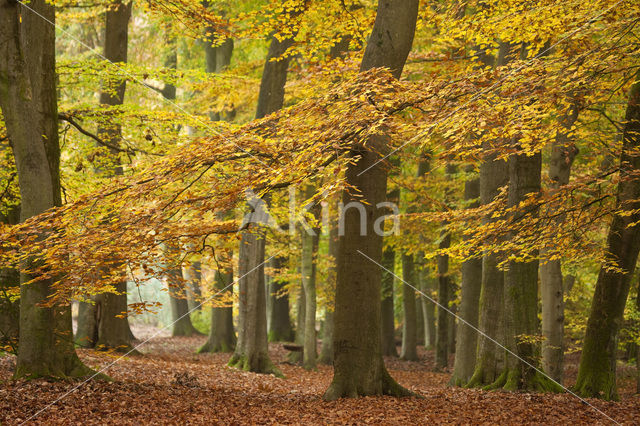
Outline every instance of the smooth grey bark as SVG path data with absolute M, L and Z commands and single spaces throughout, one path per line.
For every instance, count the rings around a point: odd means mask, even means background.
M 228 304 L 233 294 L 233 271 L 222 269 L 223 267 L 219 265 L 215 272 L 214 279 L 214 291 L 221 294 L 220 299 L 226 302 L 224 306 L 211 306 L 211 316 L 210 329 L 207 340 L 198 350 L 197 353 L 212 352 L 232 352 L 236 344 L 236 336 L 234 330 L 232 313 L 233 307 Z M 220 259 L 220 264 L 226 263 L 232 256 L 231 251 L 225 251 L 223 255 L 224 259 Z M 220 303 L 220 301 L 214 301 L 214 303 Z
M 333 365 L 334 349 L 333 343 L 334 337 L 334 313 L 335 307 L 333 303 L 326 305 L 324 318 L 321 353 L 320 351 L 319 362 L 324 364 Z M 336 282 L 336 262 L 338 254 L 338 243 L 339 239 L 338 230 L 338 223 L 336 211 L 331 219 L 329 234 L 328 249 L 329 255 L 332 259 L 331 265 L 327 273 L 327 286 L 330 290 L 331 294 L 335 294 Z
M 191 323 L 188 304 L 185 292 L 185 281 L 182 272 L 181 266 L 177 266 L 167 272 L 167 283 L 169 290 L 169 299 L 171 311 L 172 325 L 172 336 L 190 336 L 202 334 Z
M 55 30 L 53 26 L 42 24 L 42 17 L 55 23 L 54 6 L 42 0 L 33 0 L 29 4 L 30 11 L 16 1 L 0 0 L 0 103 L 8 138 L 11 143 L 18 175 L 21 201 L 20 221 L 24 221 L 53 207 L 61 205 L 59 166 L 60 152 L 58 135 L 56 86 L 55 81 Z M 55 279 L 21 274 L 19 329 L 19 340 L 15 378 L 54 377 L 58 378 L 87 376 L 93 372 L 78 359 L 74 349 L 70 305 L 39 306 L 54 292 L 51 286 Z M 32 259 L 24 267 L 37 266 Z M 33 278 L 40 278 L 37 282 L 23 285 Z
M 296 314 L 294 336 L 294 340 L 295 344 L 301 347 L 304 347 L 305 334 L 306 328 L 305 324 L 306 318 L 306 298 L 305 289 L 301 281 L 300 282 L 296 299 Z M 302 351 L 293 351 L 288 354 L 288 361 L 292 363 L 298 363 L 302 362 Z M 301 271 L 299 267 L 297 271 Z
M 360 235 L 361 216 L 355 209 L 348 209 L 344 214 L 344 234 L 339 240 L 337 270 L 336 307 L 334 319 L 334 378 L 324 397 L 327 401 L 344 397 L 386 394 L 398 396 L 409 395 L 409 391 L 403 388 L 392 379 L 384 366 L 381 351 L 380 306 L 382 270 L 379 265 L 382 257 L 382 237 L 374 232 L 374 222 L 382 213 L 375 208 L 377 204 L 385 200 L 387 173 L 384 165 L 378 162 L 388 143 L 388 137 L 382 133 L 368 138 L 367 144 L 353 147 L 349 157 L 360 157 L 357 161 L 348 165 L 346 171 L 346 183 L 359 192 L 359 201 L 363 200 L 366 214 L 366 235 Z M 365 71 L 375 67 L 387 66 L 396 78 L 400 77 L 413 41 L 418 11 L 418 0 L 381 0 L 378 4 L 377 14 L 372 33 L 366 47 L 360 70 Z M 354 195 L 345 191 L 342 198 L 345 205 L 354 200 Z
M 597 280 L 586 331 L 575 390 L 580 396 L 608 399 L 617 399 L 616 364 L 617 335 L 623 319 L 623 314 L 640 247 L 640 228 L 637 224 L 640 219 L 640 214 L 636 212 L 640 207 L 640 182 L 637 177 L 630 177 L 630 173 L 637 173 L 640 169 L 640 157 L 636 154 L 640 144 L 640 72 L 637 72 L 629 94 L 622 139 L 622 149 L 620 157 L 620 180 L 618 184 L 616 199 L 616 212 L 622 209 L 635 212 L 629 215 L 614 214 L 609 230 L 607 245 L 608 259 L 623 271 L 618 273 L 602 266 Z
M 560 388 L 535 369 L 539 367 L 539 347 L 535 339 L 539 332 L 538 311 L 538 259 L 525 261 L 509 260 L 504 280 L 504 326 L 505 346 L 519 357 L 508 355 L 504 370 L 493 386 L 508 390 L 524 389 L 544 391 L 559 390 Z M 530 220 L 537 216 L 537 207 L 516 208 L 530 196 L 541 191 L 541 178 L 542 156 L 540 151 L 533 155 L 521 154 L 514 155 L 509 158 L 509 179 L 507 207 L 515 209 L 511 214 L 514 222 Z M 508 238 L 513 238 L 515 234 L 510 232 Z
M 443 306 L 449 308 L 451 299 L 451 281 L 448 270 L 448 255 L 437 255 L 438 282 L 438 296 L 437 323 L 436 335 L 435 366 L 436 370 L 442 370 L 448 366 L 449 344 L 449 321 L 453 321 L 448 312 L 440 307 Z M 441 234 L 441 241 L 439 245 L 439 249 L 445 249 L 450 246 L 451 236 L 447 230 L 443 230 Z
M 394 284 L 395 278 L 393 274 L 387 271 L 394 271 L 395 265 L 395 250 L 392 248 L 387 248 L 383 251 L 381 264 L 383 265 L 384 269 L 382 273 L 381 286 L 382 297 L 381 304 L 381 343 L 383 356 L 398 356 L 396 345 L 395 334 L 394 296 Z
M 121 280 L 114 285 L 116 293 L 102 293 L 94 297 L 96 313 L 97 339 L 95 343 L 95 347 L 129 352 L 131 348 L 130 329 L 127 314 L 127 284 L 126 279 L 124 275 Z M 105 13 L 105 34 L 104 55 L 106 59 L 118 63 L 126 63 L 128 48 L 128 26 L 131 15 L 132 2 L 124 3 L 119 0 L 114 0 L 112 7 Z M 116 83 L 115 87 L 102 88 L 99 101 L 101 105 L 115 106 L 123 104 L 126 87 L 126 79 Z M 108 140 L 111 145 L 120 146 L 121 132 L 120 125 L 113 124 L 107 127 L 98 129 L 98 133 L 103 140 Z M 109 153 L 113 160 L 113 170 L 109 172 L 119 176 L 123 173 L 117 153 L 113 151 Z
M 435 304 L 423 295 L 420 299 L 423 310 L 424 332 L 425 348 L 430 349 L 435 347 L 436 337 L 436 329 Z M 421 292 L 429 296 L 433 293 L 434 287 L 434 281 L 429 276 L 429 270 L 424 266 L 418 273 L 418 278 Z
M 490 338 L 502 344 L 504 340 L 503 322 L 504 318 L 504 272 L 497 268 L 502 259 L 495 253 L 488 251 L 483 254 L 482 263 L 482 279 L 479 311 L 479 330 Z M 466 387 L 484 387 L 491 386 L 502 372 L 505 356 L 504 350 L 491 340 L 480 334 L 477 345 L 475 370 Z M 499 189 L 508 184 L 508 162 L 498 159 L 490 143 L 485 142 L 482 147 L 484 152 L 480 168 L 480 205 L 490 204 L 499 194 Z M 501 42 L 498 56 L 495 61 L 495 67 L 506 65 L 510 60 L 510 46 Z M 488 66 L 493 61 L 484 52 L 479 55 L 481 62 Z M 487 224 L 494 220 L 489 214 L 482 219 L 483 224 Z
M 417 345 L 424 346 L 425 342 L 425 330 L 424 313 L 422 301 L 421 302 L 422 297 L 418 296 L 415 301 L 416 307 L 416 339 Z M 413 273 L 415 277 L 414 280 L 415 285 L 419 288 L 419 279 L 417 279 L 418 272 Z
M 482 284 L 482 257 L 476 256 L 463 262 L 461 269 L 462 278 L 461 283 L 461 295 L 459 309 L 459 314 L 463 321 L 458 321 L 456 336 L 456 344 L 454 370 L 449 384 L 459 386 L 466 385 L 473 374 L 475 368 L 477 341 L 477 332 L 473 327 L 478 327 L 480 293 Z M 469 208 L 479 207 L 480 187 L 479 177 L 465 182 L 464 199 L 471 202 Z M 470 327 L 464 321 L 470 323 Z
M 266 304 L 264 268 L 265 244 L 263 233 L 251 229 L 242 235 L 239 252 L 239 285 L 240 289 L 239 302 L 239 321 L 238 340 L 235 351 L 228 364 L 251 372 L 282 375 L 269 359 L 266 314 Z M 282 56 L 288 48 L 292 45 L 295 34 L 281 40 L 273 35 L 265 63 L 260 88 L 256 113 L 256 119 L 262 118 L 282 108 L 284 101 L 285 87 L 290 59 Z
M 503 314 L 504 274 L 498 267 L 500 259 L 496 253 L 484 252 L 482 260 L 482 279 L 479 309 L 479 329 L 490 338 L 498 342 L 503 342 L 503 330 L 502 326 Z M 466 387 L 487 386 L 493 383 L 501 372 L 504 356 L 504 350 L 483 335 L 478 335 L 476 359 L 474 372 Z M 480 204 L 485 205 L 491 203 L 499 193 L 499 189 L 508 183 L 508 165 L 506 161 L 497 159 L 495 154 L 486 155 L 480 166 Z M 490 223 L 493 219 L 488 215 L 482 219 L 483 224 Z M 490 149 L 486 143 L 484 147 L 486 153 Z
M 403 282 L 402 289 L 403 303 L 403 329 L 401 353 L 400 359 L 414 361 L 418 360 L 417 349 L 417 319 L 415 289 L 404 283 L 414 284 L 416 282 L 413 255 L 402 254 Z
M 540 265 L 540 273 L 542 316 L 542 363 L 543 371 L 556 381 L 562 384 L 563 372 L 564 344 L 564 297 L 562 267 L 560 259 L 546 260 L 547 250 L 542 248 L 540 255 L 543 261 Z M 574 107 L 566 116 L 561 119 L 562 129 L 557 133 L 552 147 L 548 170 L 550 181 L 549 190 L 554 191 L 569 183 L 571 166 L 577 153 L 577 149 L 573 141 L 567 134 L 577 119 L 578 115 L 578 110 Z M 553 221 L 554 225 L 560 227 L 565 219 L 563 215 L 556 217 Z M 555 209 L 550 208 L 545 212 L 549 215 L 554 215 Z
M 230 65 L 234 47 L 234 43 L 232 39 L 228 38 L 218 45 L 216 46 L 212 45 L 213 40 L 205 41 L 205 54 L 206 72 L 211 73 L 219 73 L 225 70 Z M 211 111 L 209 114 L 210 120 L 215 121 L 224 120 L 229 121 L 233 119 L 235 115 L 235 109 L 231 108 L 223 111 Z
M 455 318 L 441 306 L 451 310 L 450 304 L 453 298 L 453 284 L 449 272 L 449 256 L 440 254 L 437 258 L 438 289 L 437 331 L 435 358 L 435 369 L 440 370 L 445 369 L 448 365 L 448 359 L 451 352 L 451 335 L 452 327 L 455 323 Z M 439 250 L 445 250 L 449 248 L 451 243 L 451 237 L 450 233 L 446 228 L 448 222 L 444 222 L 439 245 Z M 447 164 L 446 169 L 446 175 L 453 175 L 456 171 L 456 166 L 452 164 Z M 445 203 L 449 203 L 452 195 L 448 189 L 445 195 Z
M 271 300 L 271 307 L 269 325 L 270 326 L 268 335 L 269 341 L 275 342 L 282 341 L 288 342 L 294 340 L 294 335 L 290 315 L 289 295 L 288 292 L 281 294 L 287 282 L 277 279 L 271 279 L 269 286 L 269 297 Z M 275 270 L 283 269 L 288 262 L 288 258 L 280 256 L 276 256 L 270 260 L 270 267 Z
M 201 270 L 201 261 L 194 261 L 187 265 L 183 269 L 183 273 L 186 283 L 186 294 L 189 311 L 191 312 L 202 309 L 201 302 L 202 297 L 201 286 L 201 279 L 202 275 Z
M 381 290 L 382 294 L 381 301 L 381 327 L 382 339 L 381 343 L 383 356 L 398 356 L 396 345 L 395 324 L 395 310 L 394 297 L 395 277 L 392 272 L 395 270 L 395 248 L 388 246 L 383 249 L 382 262 L 384 269 L 382 273 Z M 398 205 L 400 198 L 400 192 L 399 188 L 395 188 L 387 193 L 387 201 Z M 399 170 L 400 163 L 393 160 L 396 166 Z
M 229 365 L 246 371 L 283 376 L 269 358 L 266 319 L 266 303 L 264 266 L 265 236 L 259 225 L 250 224 L 248 229 L 242 233 L 239 251 L 239 259 L 238 284 L 239 288 L 238 303 L 239 314 L 238 321 L 238 338 L 234 353 L 229 361 Z
M 317 226 L 309 230 L 301 229 L 302 238 L 301 271 L 302 283 L 305 298 L 303 352 L 303 367 L 307 370 L 315 369 L 317 364 L 316 310 L 317 306 L 316 297 L 316 268 L 315 259 L 319 244 L 319 238 L 320 228 Z M 320 217 L 320 205 L 310 206 L 310 212 L 317 221 Z M 307 185 L 304 192 L 304 198 L 309 199 L 315 192 L 315 188 L 311 185 Z

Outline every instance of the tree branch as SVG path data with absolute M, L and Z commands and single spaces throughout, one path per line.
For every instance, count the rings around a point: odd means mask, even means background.
M 59 113 L 58 116 L 59 119 L 67 122 L 75 128 L 84 135 L 89 137 L 95 141 L 100 145 L 108 148 L 117 152 L 135 155 L 136 151 L 144 154 L 149 155 L 161 156 L 161 154 L 153 153 L 141 149 L 128 147 L 126 148 L 122 148 L 118 146 L 105 141 L 94 134 L 88 131 L 81 126 L 72 116 L 63 113 Z

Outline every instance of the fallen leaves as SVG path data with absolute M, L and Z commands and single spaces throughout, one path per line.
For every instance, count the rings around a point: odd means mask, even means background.
M 410 398 L 370 397 L 324 402 L 321 397 L 332 378 L 332 367 L 319 366 L 318 371 L 310 372 L 286 363 L 286 352 L 279 344 L 271 345 L 271 357 L 285 375 L 286 379 L 240 371 L 226 366 L 230 354 L 193 354 L 205 337 L 180 338 L 158 337 L 141 348 L 145 355 L 123 359 L 106 371 L 115 381 L 111 382 L 91 381 L 47 408 L 34 419 L 29 418 L 78 384 L 70 382 L 26 381 L 8 381 L 0 385 L 0 423 L 9 425 L 22 423 L 37 424 L 306 424 L 416 424 L 443 423 L 468 424 L 565 424 L 570 423 L 611 424 L 610 420 L 569 394 L 536 394 L 495 392 L 447 387 L 449 374 L 432 372 L 433 356 L 431 352 L 421 352 L 420 362 L 405 362 L 394 359 L 386 359 L 391 375 L 405 386 L 423 395 L 424 399 Z M 591 400 L 587 401 L 622 424 L 636 424 L 640 414 L 640 396 L 630 394 L 628 380 L 620 403 Z M 108 365 L 112 359 L 98 352 L 82 349 L 79 354 L 87 364 L 99 368 Z M 9 380 L 14 361 L 12 357 L 2 357 L 0 361 L 0 379 Z

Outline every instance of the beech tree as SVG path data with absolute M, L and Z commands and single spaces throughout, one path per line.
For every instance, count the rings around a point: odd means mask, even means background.
M 344 233 L 339 240 L 337 267 L 336 306 L 334 321 L 334 379 L 323 397 L 328 400 L 361 395 L 387 394 L 399 396 L 410 394 L 390 377 L 383 364 L 380 341 L 380 291 L 382 271 L 379 266 L 382 256 L 382 237 L 374 232 L 374 222 L 380 215 L 375 206 L 385 199 L 387 173 L 380 161 L 379 151 L 384 152 L 388 139 L 383 133 L 369 138 L 367 146 L 353 147 L 350 157 L 359 157 L 357 162 L 349 165 L 346 172 L 346 182 L 366 200 L 366 235 L 360 235 L 360 215 L 352 209 L 343 213 L 345 224 Z M 376 20 L 360 67 L 361 71 L 380 66 L 389 66 L 394 77 L 399 78 L 412 45 L 418 10 L 418 0 L 385 0 L 379 2 Z M 346 206 L 352 199 L 353 195 L 345 191 L 342 199 Z
M 630 89 L 622 136 L 622 150 L 620 156 L 620 170 L 621 176 L 616 195 L 616 207 L 632 214 L 615 214 L 610 226 L 607 242 L 607 253 L 611 265 L 603 265 L 598 276 L 586 331 L 575 390 L 579 395 L 609 399 L 618 399 L 615 374 L 616 364 L 617 335 L 622 321 L 624 308 L 628 296 L 631 278 L 634 272 L 640 247 L 640 216 L 638 212 L 640 195 L 640 182 L 637 175 L 640 168 L 640 158 L 637 153 L 640 143 L 640 73 L 635 73 L 634 82 Z
M 21 209 L 20 218 L 22 222 L 55 206 L 61 205 L 59 168 L 60 152 L 58 137 L 58 121 L 55 76 L 55 30 L 53 26 L 42 24 L 39 17 L 19 3 L 3 0 L 0 5 L 0 104 L 8 138 L 11 144 L 17 169 L 20 189 Z M 78 359 L 73 343 L 70 305 L 41 306 L 53 292 L 52 285 L 56 278 L 43 279 L 26 273 L 21 273 L 20 301 L 19 340 L 15 378 L 54 377 L 58 378 L 87 376 L 93 372 Z M 54 6 L 44 1 L 36 0 L 29 3 L 29 8 L 53 22 L 55 18 Z M 27 269 L 41 261 L 33 256 L 23 268 Z

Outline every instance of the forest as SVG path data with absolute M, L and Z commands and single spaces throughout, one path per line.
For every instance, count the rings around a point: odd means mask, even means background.
M 631 0 L 0 0 L 0 424 L 640 424 L 640 271 L 636 270 L 640 245 L 640 3 Z

